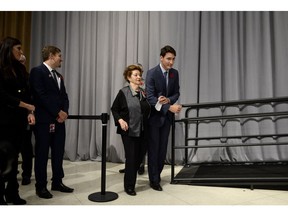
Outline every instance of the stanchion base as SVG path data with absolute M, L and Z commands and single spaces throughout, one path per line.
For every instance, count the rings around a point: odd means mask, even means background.
M 118 194 L 113 192 L 105 192 L 103 195 L 101 192 L 97 192 L 97 193 L 90 194 L 88 197 L 89 200 L 95 202 L 105 202 L 112 201 L 118 198 Z

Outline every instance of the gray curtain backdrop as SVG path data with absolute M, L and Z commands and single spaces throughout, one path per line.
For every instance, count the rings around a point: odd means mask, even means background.
M 178 103 L 186 104 L 200 102 L 210 102 L 287 96 L 288 90 L 287 82 L 288 78 L 288 12 L 231 12 L 225 11 L 205 12 L 182 11 L 172 12 L 121 11 L 67 12 L 40 12 L 34 11 L 32 15 L 32 30 L 30 67 L 42 64 L 41 51 L 43 46 L 49 44 L 58 46 L 62 51 L 64 61 L 59 72 L 63 74 L 70 101 L 70 115 L 99 115 L 104 112 L 110 114 L 110 107 L 118 91 L 126 84 L 123 78 L 123 73 L 125 66 L 138 62 L 143 65 L 145 71 L 159 63 L 160 48 L 168 44 L 174 47 L 177 53 L 175 67 L 180 73 L 181 96 Z M 101 160 L 102 136 L 101 121 L 89 120 L 68 120 L 66 124 L 67 131 L 66 148 L 66 157 L 71 160 Z M 200 149 L 196 152 L 189 150 L 189 158 L 193 161 L 215 161 L 288 160 L 288 146 L 280 146 L 228 147 L 222 148 Z M 266 119 L 262 121 L 236 122 L 227 122 L 223 128 L 217 123 L 200 125 L 200 132 L 199 136 L 279 133 L 286 133 L 288 122 L 284 119 Z M 107 160 L 113 162 L 123 162 L 125 158 L 123 146 L 119 135 L 117 135 L 112 115 L 108 124 Z M 283 110 L 288 110 L 286 104 L 279 106 L 246 107 L 240 110 L 231 108 L 225 112 L 233 114 L 244 112 Z M 179 122 L 176 126 L 176 145 L 184 145 L 183 134 L 183 126 Z M 176 151 L 176 161 L 180 163 L 183 159 L 184 151 Z M 217 110 L 203 110 L 199 115 L 212 114 L 217 114 Z M 172 158 L 169 146 L 167 156 L 167 163 Z M 184 117 L 184 111 L 176 116 L 176 118 Z M 196 127 L 191 126 L 190 130 L 192 134 Z M 232 140 L 229 146 L 240 141 Z M 260 142 L 268 140 L 250 140 L 254 142 Z M 204 145 L 212 142 L 207 141 L 200 144 Z

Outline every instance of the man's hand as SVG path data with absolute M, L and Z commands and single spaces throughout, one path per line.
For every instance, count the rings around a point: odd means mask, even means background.
M 171 111 L 173 113 L 179 113 L 181 111 L 182 107 L 182 106 L 178 104 L 174 104 L 170 106 L 169 111 Z
M 60 111 L 58 114 L 58 115 L 57 119 L 58 123 L 62 123 L 68 118 L 68 114 L 65 112 L 61 110 Z
M 163 105 L 163 104 L 167 104 L 171 102 L 170 101 L 169 98 L 168 98 L 164 96 L 160 96 L 158 99 L 159 102 Z

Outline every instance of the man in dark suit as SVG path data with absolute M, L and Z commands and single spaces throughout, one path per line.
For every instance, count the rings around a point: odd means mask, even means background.
M 172 68 L 176 57 L 176 51 L 170 46 L 166 46 L 161 49 L 160 56 L 160 64 L 148 71 L 146 77 L 146 88 L 148 101 L 151 106 L 151 112 L 149 120 L 149 131 L 148 154 L 148 171 L 151 188 L 158 191 L 162 191 L 162 188 L 160 184 L 161 178 L 160 176 L 164 166 L 165 157 L 166 157 L 169 133 L 174 113 L 179 113 L 182 107 L 178 104 L 175 104 L 180 95 L 179 88 L 179 76 L 178 71 Z
M 66 133 L 65 128 L 65 121 L 68 116 L 69 101 L 64 84 L 62 75 L 55 70 L 56 68 L 61 67 L 62 58 L 60 49 L 53 46 L 45 46 L 42 51 L 43 64 L 37 67 L 32 68 L 30 74 L 30 82 L 32 94 L 35 106 L 35 114 L 36 122 L 34 131 L 36 143 L 35 146 L 35 164 L 36 194 L 41 198 L 48 199 L 54 197 L 47 189 L 47 165 L 49 153 L 49 147 L 51 147 L 52 179 L 52 184 L 51 189 L 54 190 L 68 193 L 73 192 L 73 189 L 68 187 L 63 184 L 62 179 L 64 177 L 63 160 Z

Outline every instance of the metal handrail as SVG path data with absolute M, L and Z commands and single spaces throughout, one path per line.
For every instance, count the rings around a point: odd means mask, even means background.
M 279 97 L 275 98 L 269 98 L 245 100 L 236 100 L 220 102 L 208 102 L 196 103 L 186 104 L 182 104 L 182 107 L 188 107 L 192 109 L 203 108 L 209 108 L 222 106 L 226 106 L 245 105 L 251 105 L 269 103 L 284 102 L 288 102 L 288 97 Z
M 216 136 L 198 137 L 198 127 L 200 123 L 220 122 L 223 128 L 223 123 L 232 120 L 240 121 L 241 119 L 245 119 L 245 121 L 252 120 L 260 121 L 268 118 L 275 122 L 277 120 L 283 118 L 288 118 L 288 111 L 267 112 L 232 114 L 225 114 L 225 110 L 230 107 L 237 107 L 240 112 L 247 106 L 259 107 L 267 104 L 273 107 L 279 104 L 288 104 L 288 97 L 280 97 L 276 98 L 267 98 L 251 100 L 241 100 L 218 102 L 208 102 L 193 104 L 182 104 L 182 108 L 187 108 L 185 114 L 185 118 L 177 119 L 178 120 L 173 119 L 172 128 L 172 142 L 171 181 L 172 183 L 174 181 L 175 149 L 184 149 L 185 153 L 184 164 L 188 164 L 188 149 L 194 149 L 195 152 L 199 148 L 237 147 L 261 146 L 282 145 L 288 145 L 288 142 L 278 142 L 277 138 L 284 137 L 288 137 L 288 133 L 270 134 L 237 135 L 231 136 Z M 185 127 L 185 131 L 184 136 L 185 142 L 184 146 L 175 146 L 175 122 L 184 123 Z M 207 114 L 204 116 L 198 116 L 201 109 L 210 109 L 213 108 L 220 108 L 222 115 L 211 115 Z M 264 138 L 271 138 L 276 142 L 271 142 L 246 143 L 247 140 L 254 138 L 260 140 Z M 189 124 L 196 124 L 195 133 L 195 137 L 188 137 L 189 132 L 188 128 Z M 219 140 L 221 143 L 212 143 L 199 146 L 197 142 L 201 140 Z M 241 140 L 241 143 L 226 144 L 229 139 L 237 139 Z M 193 110 L 195 110 L 196 117 L 189 117 L 189 113 Z M 194 141 L 194 145 L 189 145 L 189 141 Z M 242 126 L 246 123 L 242 121 L 240 124 Z M 197 162 L 189 163 L 189 165 L 194 163 L 197 164 Z M 234 163 L 233 161 L 228 163 Z

